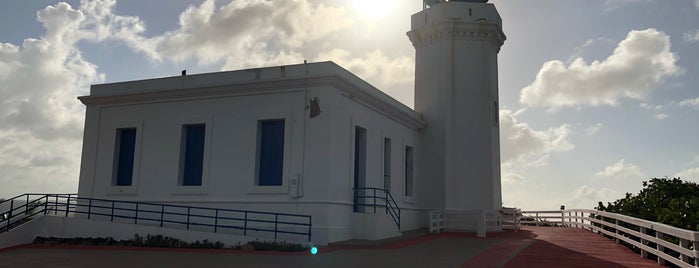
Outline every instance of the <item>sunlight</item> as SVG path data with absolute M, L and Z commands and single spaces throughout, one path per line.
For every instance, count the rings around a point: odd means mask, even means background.
M 379 19 L 384 17 L 393 10 L 395 6 L 397 1 L 395 0 L 353 0 L 354 7 L 362 17 L 369 19 Z

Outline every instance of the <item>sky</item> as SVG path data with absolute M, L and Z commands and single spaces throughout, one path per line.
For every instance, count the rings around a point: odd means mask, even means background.
M 422 9 L 422 0 L 154 0 L 69 0 L 65 2 L 36 0 L 28 1 L 4 1 L 0 14 L 0 199 L 28 192 L 77 193 L 85 108 L 76 98 L 88 94 L 90 84 L 175 76 L 185 68 L 189 74 L 331 60 L 349 70 L 405 104 L 413 107 L 414 50 L 405 33 L 410 30 L 410 15 Z M 643 181 L 655 177 L 677 177 L 699 183 L 699 33 L 699 0 L 597 0 L 575 1 L 545 0 L 491 0 L 500 13 L 507 39 L 499 54 L 499 77 L 503 205 L 525 209 L 592 208 L 600 201 L 612 201 L 640 190 Z

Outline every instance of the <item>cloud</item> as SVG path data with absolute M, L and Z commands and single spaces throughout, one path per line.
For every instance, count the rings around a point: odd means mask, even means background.
M 664 113 L 657 113 L 659 114 L 655 114 L 653 117 L 658 120 L 662 120 L 667 118 L 670 117 L 668 114 Z
M 662 112 L 665 106 L 661 105 L 652 105 L 644 102 L 640 104 L 640 107 L 653 113 L 653 118 L 657 120 L 662 120 L 667 118 L 671 116 L 666 113 Z
M 674 177 L 679 177 L 684 179 L 685 180 L 690 180 L 695 182 L 699 182 L 699 167 L 694 167 L 696 168 L 692 168 L 685 170 L 681 171 L 675 174 Z
M 545 130 L 535 130 L 530 128 L 528 124 L 518 121 L 513 112 L 509 110 L 500 110 L 500 126 L 501 134 L 500 138 L 501 148 L 501 162 L 506 163 L 511 161 L 530 166 L 535 165 L 541 165 L 546 163 L 550 153 L 557 152 L 562 152 L 572 150 L 575 146 L 568 140 L 571 133 L 570 126 L 566 124 Z
M 554 110 L 563 107 L 614 105 L 622 98 L 642 99 L 667 77 L 680 74 L 682 70 L 676 64 L 677 56 L 670 51 L 671 46 L 670 39 L 664 32 L 653 29 L 649 29 L 641 31 L 631 31 L 624 40 L 619 43 L 612 55 L 602 61 L 594 61 L 588 65 L 582 58 L 577 58 L 567 65 L 561 61 L 557 60 L 545 62 L 537 75 L 535 81 L 521 91 L 519 102 L 528 107 L 547 107 Z
M 625 159 L 622 159 L 617 162 L 609 165 L 601 170 L 595 174 L 595 176 L 605 178 L 622 178 L 643 177 L 644 175 L 639 166 L 629 163 L 625 163 Z
M 571 192 L 572 199 L 567 200 L 567 208 L 591 208 L 597 205 L 597 202 L 609 202 L 614 200 L 619 197 L 618 192 L 612 189 L 606 188 L 597 188 L 586 185 L 582 185 Z
M 328 52 L 324 52 L 319 54 L 316 59 L 317 61 L 326 60 L 331 60 L 346 68 L 355 74 L 363 78 L 373 82 L 376 87 L 384 89 L 384 91 L 403 103 L 413 103 L 414 96 L 412 90 L 405 90 L 413 84 L 414 68 L 414 59 L 407 56 L 403 56 L 395 58 L 391 58 L 387 56 L 379 50 L 376 50 L 360 56 L 353 55 L 348 51 L 340 49 L 334 49 Z
M 680 107 L 684 107 L 689 108 L 699 109 L 699 97 L 692 99 L 687 99 L 683 100 L 679 103 Z
M 587 128 L 585 131 L 586 132 L 588 136 L 593 136 L 600 131 L 603 125 L 602 123 L 597 123 Z
M 90 84 L 100 83 L 105 80 L 104 74 L 99 73 L 95 65 L 85 60 L 76 45 L 79 41 L 91 38 L 82 27 L 88 20 L 83 12 L 63 2 L 47 7 L 37 13 L 37 19 L 47 31 L 41 38 L 28 38 L 20 45 L 0 43 L 0 169 L 4 173 L 0 178 L 0 185 L 8 185 L 12 187 L 0 187 L 0 197 L 30 191 L 75 191 L 77 182 L 84 112 L 83 106 L 76 100 L 76 96 L 83 95 L 88 92 Z
M 180 15 L 178 29 L 153 38 L 157 52 L 163 56 L 176 61 L 195 59 L 199 64 L 208 65 L 223 61 L 225 68 L 257 67 L 270 64 L 297 63 L 304 59 L 298 51 L 307 43 L 323 38 L 333 33 L 351 26 L 353 22 L 346 15 L 344 8 L 329 7 L 322 4 L 313 4 L 305 0 L 274 1 L 258 0 L 236 0 L 217 8 L 214 0 L 206 0 L 198 6 L 191 6 Z
M 693 32 L 686 32 L 683 37 L 684 41 L 687 43 L 699 42 L 699 30 L 697 30 Z M 697 0 L 698 1 L 699 3 L 699 0 Z

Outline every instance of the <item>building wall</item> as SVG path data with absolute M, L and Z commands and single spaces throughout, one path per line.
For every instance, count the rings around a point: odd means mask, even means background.
M 435 200 L 435 205 L 453 210 L 469 210 L 474 209 L 497 210 L 501 208 L 500 166 L 498 112 L 497 54 L 505 39 L 499 14 L 492 4 L 450 1 L 432 6 L 412 16 L 412 29 L 408 35 L 416 49 L 416 69 L 415 110 L 424 115 L 428 125 L 418 141 L 423 151 L 420 155 L 420 177 L 434 177 L 435 184 L 422 185 L 427 188 L 441 187 L 442 200 Z
M 358 216 L 353 211 L 352 169 L 353 165 L 353 129 L 356 124 L 367 129 L 367 187 L 383 188 L 383 136 L 392 139 L 393 194 L 404 213 L 403 226 L 410 229 L 418 228 L 416 213 L 406 211 L 415 208 L 415 203 L 403 198 L 404 144 L 414 145 L 415 130 L 351 98 L 345 93 L 331 86 L 316 86 L 307 88 L 291 88 L 263 94 L 249 94 L 212 98 L 197 96 L 175 100 L 88 105 L 87 111 L 79 190 L 80 197 L 88 197 L 223 208 L 303 214 L 313 216 L 313 241 L 320 244 L 353 238 L 352 218 Z M 255 175 L 257 144 L 257 119 L 285 118 L 285 149 L 283 183 L 281 187 L 255 186 Z M 178 186 L 182 124 L 206 123 L 206 138 L 202 186 Z M 137 127 L 137 136 L 133 183 L 130 187 L 112 186 L 116 130 L 125 127 Z M 309 118 L 305 98 L 318 98 L 322 112 L 314 118 Z M 292 178 L 299 178 L 302 186 L 298 188 L 290 187 Z

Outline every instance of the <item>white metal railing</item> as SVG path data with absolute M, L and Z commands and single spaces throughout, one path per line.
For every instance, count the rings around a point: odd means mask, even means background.
M 520 221 L 521 210 L 516 208 L 503 208 L 501 213 L 502 217 L 502 229 L 506 229 L 517 230 L 519 229 L 521 224 Z
M 485 237 L 487 231 L 502 231 L 502 215 L 501 210 L 470 209 L 472 210 L 438 210 L 430 212 L 430 232 L 446 230 L 453 231 L 477 231 L 477 235 L 480 237 Z
M 437 233 L 441 232 L 439 231 L 444 231 L 445 227 L 445 211 L 443 210 L 439 210 L 435 211 L 431 211 L 430 214 L 430 220 L 429 231 L 432 233 L 436 232 Z
M 657 256 L 658 263 L 664 265 L 669 262 L 680 267 L 699 267 L 699 232 L 690 231 L 655 222 L 640 219 L 619 214 L 593 210 L 574 209 L 570 210 L 550 211 L 522 211 L 521 224 L 526 225 L 549 226 L 561 226 L 586 229 L 606 236 L 615 240 L 619 243 L 623 242 L 638 249 L 643 258 L 647 258 L 649 254 Z

